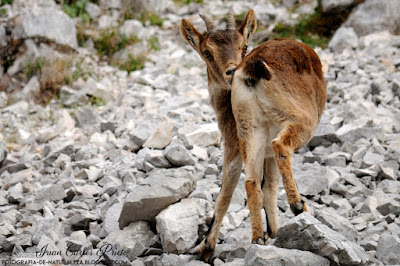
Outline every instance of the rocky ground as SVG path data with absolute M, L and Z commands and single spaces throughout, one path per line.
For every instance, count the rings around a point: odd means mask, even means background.
M 221 21 L 231 7 L 237 15 L 253 7 L 260 25 L 270 25 L 259 36 L 272 30 L 273 26 L 282 21 L 294 21 L 300 14 L 313 12 L 317 1 L 293 7 L 293 1 L 274 2 L 264 1 L 207 1 L 179 6 L 169 1 L 141 1 L 164 19 L 162 26 L 144 24 L 134 19 L 118 24 L 123 1 L 102 1 L 85 6 L 95 25 L 94 31 L 119 25 L 124 34 L 136 34 L 142 41 L 112 55 L 122 60 L 129 58 L 128 54 L 147 54 L 144 68 L 129 73 L 109 64 L 94 51 L 95 44 L 89 39 L 82 48 L 77 44 L 77 19 L 70 19 L 53 0 L 16 1 L 3 7 L 0 29 L 0 53 L 4 63 L 7 56 L 16 57 L 12 64 L 3 64 L 0 69 L 3 87 L 0 94 L 0 260 L 64 260 L 73 265 L 83 262 L 112 265 L 207 265 L 190 254 L 190 250 L 201 240 L 211 221 L 216 198 L 220 189 L 223 151 L 214 113 L 208 102 L 206 67 L 199 57 L 180 37 L 177 26 L 181 18 L 190 18 L 197 28 L 206 29 L 197 14 L 202 11 Z M 400 265 L 400 71 L 400 36 L 393 35 L 400 24 L 399 1 L 367 0 L 355 8 L 343 26 L 338 29 L 326 49 L 315 48 L 322 61 L 327 84 L 328 100 L 321 124 L 310 143 L 293 157 L 293 170 L 301 194 L 311 208 L 312 214 L 307 213 L 294 217 L 290 210 L 282 184 L 279 191 L 278 202 L 281 227 L 276 238 L 267 246 L 251 245 L 250 217 L 246 202 L 243 173 L 223 223 L 214 257 L 214 265 Z M 56 83 L 57 72 L 41 69 L 41 73 L 24 81 L 17 76 L 29 62 L 40 57 L 62 58 L 66 55 L 74 55 L 72 71 L 80 70 L 82 77 L 61 86 L 58 96 L 45 105 L 37 104 L 37 94 L 46 83 L 43 76 Z M 340 10 L 339 4 L 352 1 L 322 1 L 324 9 Z M 149 46 L 156 36 L 159 48 L 151 50 Z

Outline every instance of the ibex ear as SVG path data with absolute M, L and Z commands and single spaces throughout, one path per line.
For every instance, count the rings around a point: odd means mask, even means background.
M 269 68 L 270 68 L 266 62 L 261 59 L 255 59 L 253 60 L 249 60 L 246 65 L 246 69 L 247 75 L 254 79 L 258 80 L 261 79 L 270 80 L 271 78 L 271 73 Z
M 204 37 L 201 33 L 197 31 L 195 27 L 187 20 L 186 19 L 182 19 L 180 26 L 181 33 L 184 39 L 200 54 L 201 54 L 200 49 L 200 44 Z
M 246 44 L 249 44 L 255 32 L 257 27 L 257 23 L 255 14 L 253 10 L 250 10 L 247 15 L 244 22 L 243 23 L 239 29 L 239 31 L 243 36 L 245 40 Z

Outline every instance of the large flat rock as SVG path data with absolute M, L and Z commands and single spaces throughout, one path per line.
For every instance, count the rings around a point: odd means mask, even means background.
M 75 25 L 70 17 L 68 17 L 63 11 L 53 8 L 48 7 L 44 8 L 35 8 L 21 15 L 17 20 L 17 24 L 12 33 L 12 39 L 40 38 L 44 38 L 60 45 L 67 46 L 74 49 L 78 48 Z
M 370 259 L 363 248 L 356 243 L 348 239 L 340 233 L 336 232 L 313 217 L 308 213 L 302 213 L 291 220 L 279 229 L 277 234 L 277 238 L 275 245 L 279 247 L 291 249 L 297 249 L 305 251 L 309 251 L 328 258 L 336 263 L 340 265 L 364 265 L 370 262 Z
M 194 183 L 190 176 L 189 172 L 183 170 L 181 171 L 172 169 L 170 170 L 162 169 L 164 170 L 155 170 L 147 177 L 143 183 L 133 189 L 127 197 L 123 206 L 119 220 L 119 224 L 120 228 L 123 228 L 132 222 L 143 220 L 154 222 L 157 215 L 165 208 L 190 194 L 194 188 Z
M 287 249 L 271 246 L 252 245 L 246 254 L 245 261 L 245 265 L 258 266 L 300 266 L 317 265 L 321 266 L 326 265 L 326 266 L 330 265 L 330 261 L 323 257 L 307 251 L 295 250 Z

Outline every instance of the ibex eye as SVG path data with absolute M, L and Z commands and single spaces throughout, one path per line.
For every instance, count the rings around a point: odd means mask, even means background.
M 204 51 L 203 54 L 206 58 L 210 58 L 211 57 L 211 53 L 208 51 Z
M 244 55 L 242 56 L 246 55 L 247 51 L 247 45 L 245 45 L 243 49 L 242 55 Z
M 244 80 L 245 84 L 249 87 L 253 87 L 255 85 L 256 81 L 255 79 L 251 78 L 245 78 Z

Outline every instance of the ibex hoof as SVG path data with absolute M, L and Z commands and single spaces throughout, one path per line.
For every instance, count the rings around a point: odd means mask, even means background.
M 302 200 L 301 202 L 297 202 L 297 203 L 291 206 L 292 211 L 296 216 L 301 213 L 304 212 L 304 201 Z
M 259 238 L 254 240 L 253 239 L 252 244 L 264 245 L 265 243 L 264 239 L 263 238 Z

